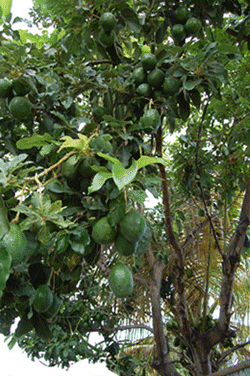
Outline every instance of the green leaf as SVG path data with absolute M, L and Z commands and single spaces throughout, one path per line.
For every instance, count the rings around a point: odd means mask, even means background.
M 189 95 L 194 106 L 198 109 L 200 108 L 201 103 L 201 99 L 200 92 L 196 89 L 195 89 L 191 91 L 190 90 Z
M 69 136 L 65 136 L 61 138 L 61 140 L 65 140 L 59 149 L 58 152 L 59 153 L 62 149 L 67 148 L 73 148 L 78 150 L 85 151 L 88 145 L 88 140 L 87 136 L 80 134 L 78 134 L 78 139 L 74 139 Z
M 13 336 L 10 341 L 9 341 L 7 345 L 9 350 L 12 350 L 17 342 L 17 338 Z
M 49 203 L 49 204 L 47 208 L 46 212 L 48 216 L 48 218 L 50 218 L 57 214 L 61 213 L 62 209 L 63 209 L 62 206 L 62 201 L 58 200 L 52 203 L 48 201 Z
M 207 74 L 209 77 L 213 76 L 220 80 L 222 84 L 227 84 L 228 82 L 228 73 L 226 68 L 222 64 L 215 62 L 211 62 L 207 67 Z
M 109 161 L 114 164 L 115 163 L 121 163 L 118 159 L 111 156 L 105 154 L 101 152 L 98 152 L 97 155 L 107 160 L 108 161 Z
M 153 164 L 165 164 L 164 160 L 161 158 L 156 157 L 142 156 L 137 160 L 138 170 L 148 165 Z
M 137 14 L 132 8 L 128 7 L 121 9 L 121 15 L 126 22 L 129 26 L 132 31 L 139 34 L 141 30 L 141 27 L 139 19 Z
M 138 171 L 138 164 L 134 159 L 131 166 L 127 169 L 126 169 L 122 166 L 120 162 L 113 165 L 112 173 L 113 179 L 115 183 L 119 190 L 120 190 L 133 181 Z
M 194 80 L 196 81 L 191 80 L 184 82 L 184 85 L 183 85 L 185 89 L 189 91 L 192 90 L 201 83 L 202 80 L 200 79 L 198 80 Z
M 38 240 L 43 244 L 45 244 L 49 242 L 50 240 L 50 231 L 48 227 L 49 226 L 43 225 L 38 232 L 37 235 Z
M 52 333 L 49 326 L 48 322 L 44 318 L 37 314 L 34 314 L 32 317 L 32 321 L 37 335 L 43 340 L 49 343 L 52 338 Z
M 112 173 L 109 172 L 104 168 L 101 170 L 95 175 L 91 185 L 88 189 L 88 192 L 89 194 L 99 190 L 105 183 L 108 179 L 112 178 Z
M 164 22 L 162 22 L 158 28 L 157 32 L 156 33 L 156 43 L 159 44 L 163 42 L 166 37 L 166 32 L 169 25 L 170 24 L 166 21 L 168 20 L 164 20 Z
M 42 156 L 45 156 L 51 153 L 52 149 L 53 149 L 53 145 L 47 144 L 43 146 L 42 147 L 40 151 L 40 155 Z
M 27 149 L 32 149 L 30 148 L 35 147 L 39 148 L 52 142 L 53 139 L 51 135 L 47 133 L 43 134 L 45 135 L 35 134 L 34 134 L 30 137 L 23 138 L 17 141 L 16 145 L 18 149 L 22 150 Z
M 56 253 L 58 254 L 63 253 L 67 250 L 69 243 L 69 234 L 67 233 L 62 233 L 57 237 L 56 244 Z
M 90 238 L 89 234 L 87 230 L 83 228 L 81 228 L 81 230 L 79 234 L 75 235 L 73 235 L 69 242 L 70 242 L 71 247 L 73 250 L 75 252 L 83 255 L 85 252 L 85 248 L 90 242 Z
M 27 317 L 27 314 L 24 314 L 24 315 L 19 322 L 17 327 L 15 331 L 15 337 L 18 338 L 19 338 L 24 335 L 28 333 L 34 328 L 33 323 L 31 319 Z

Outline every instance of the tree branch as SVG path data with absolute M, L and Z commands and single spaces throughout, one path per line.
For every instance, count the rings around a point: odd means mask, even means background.
M 180 326 L 181 330 L 185 336 L 189 337 L 190 333 L 190 327 L 187 302 L 186 298 L 184 277 L 185 275 L 185 263 L 183 250 L 180 245 L 175 236 L 172 224 L 172 215 L 170 207 L 170 201 L 168 185 L 168 181 L 166 171 L 164 165 L 160 164 L 158 166 L 161 178 L 162 192 L 164 212 L 164 220 L 170 245 L 172 246 L 172 252 L 176 267 L 175 272 L 176 273 L 175 284 L 176 290 L 179 298 L 178 305 L 178 311 L 180 322 Z M 157 132 L 156 139 L 156 152 L 158 156 L 162 157 L 162 131 L 161 126 Z
M 128 330 L 135 329 L 143 329 L 148 331 L 152 333 L 154 333 L 154 331 L 151 327 L 144 324 L 138 324 L 134 325 L 125 325 L 112 328 L 105 328 L 105 327 L 93 329 L 92 331 L 90 328 L 90 331 L 97 332 L 104 331 L 108 333 L 110 332 L 110 333 L 118 331 Z
M 204 142 L 208 142 L 211 141 L 216 138 L 230 131 L 238 124 L 242 121 L 246 119 L 246 118 L 250 116 L 250 112 L 249 112 L 241 118 L 236 120 L 234 120 L 233 124 L 226 129 L 209 138 L 205 139 L 195 139 L 190 141 L 198 143 Z
M 201 194 L 202 201 L 203 203 L 207 218 L 208 218 L 215 242 L 218 250 L 222 257 L 223 257 L 222 251 L 216 233 L 215 229 L 213 225 L 212 219 L 208 210 L 203 188 L 201 183 L 201 179 L 199 179 L 199 187 Z M 199 165 L 199 148 L 200 144 L 198 141 L 196 144 L 195 162 L 197 175 L 201 178 L 201 173 Z M 198 138 L 199 140 L 201 136 L 203 123 L 206 115 L 209 103 L 208 100 L 206 104 L 205 104 L 202 116 L 199 127 L 198 134 Z
M 226 357 L 227 357 L 231 354 L 235 352 L 237 350 L 246 346 L 250 344 L 250 341 L 247 341 L 247 342 L 239 344 L 233 347 L 221 354 L 221 355 L 217 363 L 218 364 L 222 363 Z
M 229 245 L 228 250 L 224 258 L 222 268 L 223 272 L 223 276 L 220 295 L 220 313 L 218 322 L 220 330 L 225 332 L 228 328 L 231 315 L 231 310 L 232 304 L 234 276 L 237 268 L 239 266 L 241 254 L 247 229 L 250 223 L 250 178 L 249 178 L 246 189 L 241 208 L 241 211 L 238 225 L 233 236 Z
M 159 374 L 163 376 L 167 375 L 172 376 L 181 376 L 175 369 L 171 361 L 169 353 L 169 346 L 167 338 L 164 332 L 163 320 L 162 320 L 160 300 L 160 294 L 161 282 L 163 277 L 163 273 L 165 269 L 165 265 L 159 261 L 154 263 L 153 270 L 153 276 L 152 280 L 150 284 L 150 293 L 152 309 L 153 324 L 154 334 L 156 344 L 157 356 L 152 365 L 156 369 Z

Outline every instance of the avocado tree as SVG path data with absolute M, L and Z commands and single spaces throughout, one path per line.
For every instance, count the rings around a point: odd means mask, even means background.
M 34 0 L 31 18 L 41 32 L 37 34 L 15 27 L 20 18 L 12 19 L 9 10 L 3 9 L 0 30 L 0 333 L 10 337 L 9 346 L 18 343 L 32 359 L 44 358 L 47 364 L 68 367 L 74 362 L 86 358 L 94 362 L 105 360 L 109 368 L 120 375 L 154 374 L 173 376 L 184 375 L 205 376 L 225 366 L 230 359 L 240 360 L 249 355 L 247 348 L 248 338 L 245 316 L 248 309 L 248 272 L 250 204 L 249 145 L 250 85 L 250 67 L 249 0 L 126 1 Z M 154 208 L 148 208 L 147 201 L 150 194 L 158 201 Z M 95 345 L 88 340 L 92 332 L 100 333 Z M 140 333 L 131 337 L 131 329 Z M 15 321 L 17 325 L 13 333 L 12 326 Z

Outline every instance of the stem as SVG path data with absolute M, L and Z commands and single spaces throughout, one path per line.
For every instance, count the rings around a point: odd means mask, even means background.
M 26 183 L 27 182 L 35 180 L 36 181 L 42 177 L 48 175 L 48 173 L 52 171 L 56 168 L 58 167 L 66 160 L 72 155 L 76 153 L 75 151 L 72 151 L 68 153 L 57 162 L 48 168 L 44 170 L 39 174 L 29 178 L 25 178 Z

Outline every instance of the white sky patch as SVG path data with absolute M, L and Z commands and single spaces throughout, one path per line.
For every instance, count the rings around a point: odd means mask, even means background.
M 29 13 L 28 15 L 30 9 L 33 5 L 33 4 L 32 0 L 21 0 L 23 1 L 17 0 L 12 0 L 12 6 L 11 11 L 13 19 L 16 17 L 28 18 L 29 17 Z

